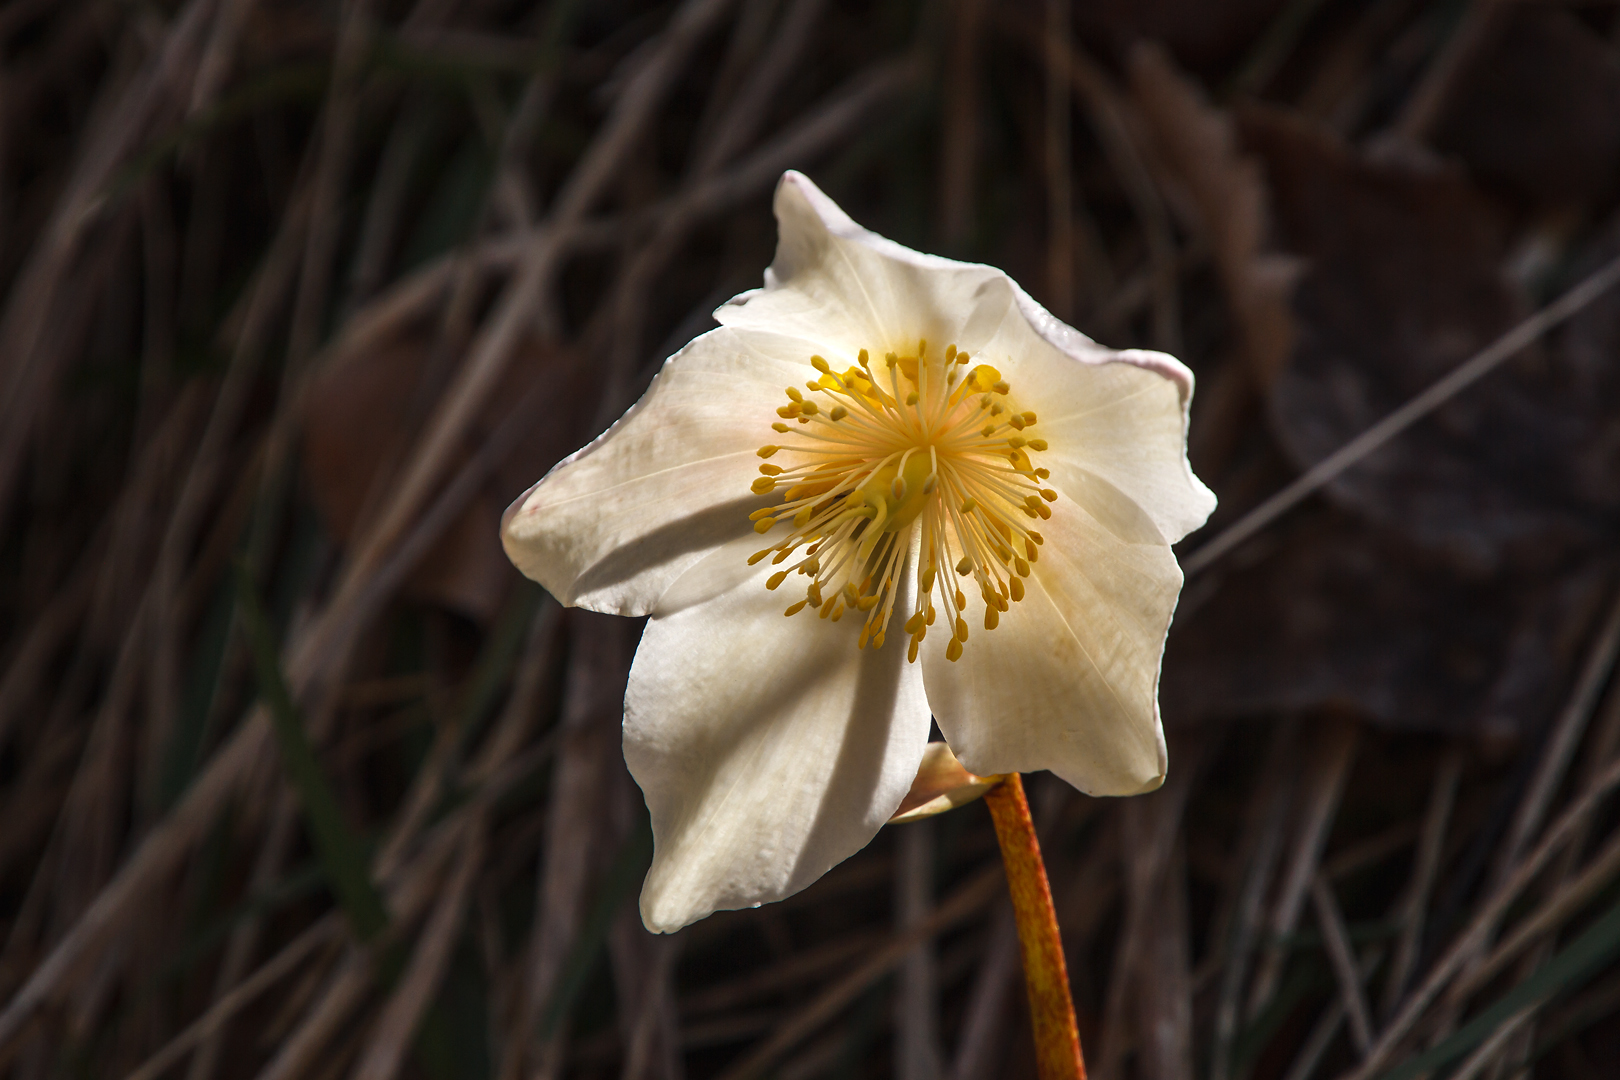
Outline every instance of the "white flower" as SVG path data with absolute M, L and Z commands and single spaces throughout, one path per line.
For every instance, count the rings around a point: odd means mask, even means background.
M 802 174 L 785 173 L 774 198 L 780 243 L 763 288 L 739 295 L 715 312 L 721 325 L 671 356 L 642 399 L 603 436 L 560 464 L 507 511 L 502 536 L 512 561 L 564 603 L 648 620 L 625 697 L 624 755 L 651 808 L 656 850 L 640 904 L 648 928 L 669 932 L 720 909 L 754 905 L 793 894 L 866 844 L 896 809 L 918 773 L 933 716 L 964 766 L 980 775 L 1049 769 L 1089 794 L 1125 795 L 1156 788 L 1167 768 L 1156 690 L 1163 643 L 1182 578 L 1169 545 L 1205 520 L 1215 501 L 1184 458 L 1191 373 L 1163 353 L 1106 350 L 1047 313 L 1000 270 L 920 254 L 860 228 Z

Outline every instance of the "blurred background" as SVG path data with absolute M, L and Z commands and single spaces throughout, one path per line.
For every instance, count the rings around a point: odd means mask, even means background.
M 1191 455 L 1222 507 L 1183 554 L 1620 253 L 1620 14 L 1613 3 L 1389 0 L 8 0 L 0 10 L 0 1072 L 9 1077 L 736 1080 L 841 1077 L 967 1080 L 1035 1075 L 1011 916 L 984 807 L 892 829 L 797 898 L 652 938 L 633 903 L 651 850 L 644 806 L 619 757 L 617 723 L 637 623 L 563 610 L 504 561 L 496 533 L 503 506 L 633 401 L 665 355 L 708 327 L 716 304 L 758 283 L 775 245 L 769 195 L 783 168 L 802 168 L 864 224 L 913 247 L 1003 266 L 1043 303 L 1107 345 L 1169 349 L 1197 371 Z M 1169 642 L 1162 693 L 1173 768 L 1155 795 L 1103 802 L 1031 776 L 1090 1068 L 1102 1080 L 1300 1080 L 1351 1075 L 1596 1079 L 1620 1062 L 1620 835 L 1613 806 L 1620 686 L 1609 686 L 1620 641 L 1620 293 L 1608 292 L 1189 582 Z

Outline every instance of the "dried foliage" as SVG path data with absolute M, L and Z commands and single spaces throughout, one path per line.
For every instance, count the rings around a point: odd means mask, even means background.
M 616 728 L 635 624 L 561 609 L 510 570 L 495 538 L 500 508 L 633 401 L 659 362 L 770 261 L 770 189 L 784 167 L 806 169 L 862 222 L 915 247 L 998 263 L 1101 341 L 1176 349 L 1199 374 L 1192 454 L 1223 506 L 1189 553 L 1620 252 L 1620 18 L 1610 4 L 1313 0 L 905 3 L 900 0 L 154 0 L 13 0 L 0 11 L 0 1074 L 18 1078 L 482 1078 L 1023 1077 L 1034 1073 L 1010 911 L 983 807 L 896 828 L 799 897 L 653 938 L 632 902 L 651 851 L 645 811 L 618 753 Z M 1171 780 L 1151 797 L 1103 803 L 1031 777 L 1092 1073 L 1104 1080 L 1303 1080 L 1314 1075 L 1597 1078 L 1620 1060 L 1620 831 L 1609 795 L 1619 781 L 1620 292 L 1607 291 L 1230 553 L 1195 564 L 1164 667 Z

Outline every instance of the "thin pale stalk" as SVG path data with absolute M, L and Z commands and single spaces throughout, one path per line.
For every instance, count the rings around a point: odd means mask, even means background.
M 985 795 L 1001 848 L 1019 936 L 1034 1035 L 1038 1073 L 1042 1080 L 1083 1080 L 1086 1076 L 1061 940 L 1047 875 L 1020 776 L 1014 772 Z

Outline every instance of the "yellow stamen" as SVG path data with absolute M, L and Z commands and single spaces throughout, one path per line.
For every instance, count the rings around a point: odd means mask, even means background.
M 1056 491 L 1038 485 L 1050 473 L 1035 469 L 1028 455 L 1048 446 L 1030 431 L 1037 417 L 1010 404 L 1011 385 L 988 363 L 963 370 L 972 357 L 952 344 L 930 357 L 927 340 L 917 340 L 915 356 L 907 349 L 884 352 L 885 367 L 873 369 L 867 349 L 840 375 L 822 355 L 809 358 L 820 377 L 804 383 L 809 393 L 785 387 L 790 404 L 777 409 L 776 431 L 793 437 L 758 449 L 760 459 L 783 455 L 784 465 L 761 465 L 752 489 L 757 495 L 776 494 L 777 504 L 750 513 L 757 534 L 791 523 L 787 536 L 749 558 L 750 566 L 771 555 L 773 564 L 787 564 L 768 578 L 767 589 L 777 589 L 791 572 L 808 577 L 804 599 L 787 608 L 787 616 L 808 609 L 835 623 L 847 610 L 861 613 L 856 646 L 881 648 L 896 607 L 908 639 L 908 658 L 915 661 L 930 626 L 943 614 L 951 636 L 943 651 L 951 661 L 959 659 L 968 640 L 966 596 L 955 579 L 971 576 L 984 602 L 984 625 L 993 630 L 1012 603 L 1022 600 L 1040 537 L 1025 522 L 1049 516 Z M 899 605 L 902 578 L 909 575 L 914 585 L 907 605 Z

